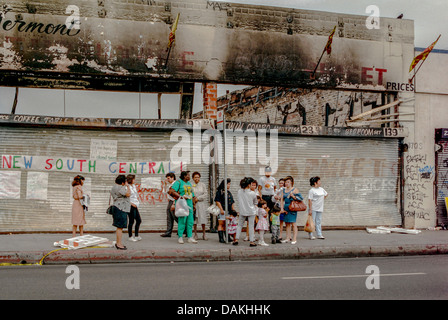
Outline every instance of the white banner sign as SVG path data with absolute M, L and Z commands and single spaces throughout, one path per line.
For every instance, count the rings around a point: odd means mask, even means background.
M 170 161 L 123 161 L 95 159 L 85 159 L 54 157 L 16 155 L 2 155 L 0 168 L 4 170 L 14 170 L 21 169 L 37 171 L 54 171 L 80 173 L 107 174 L 123 174 L 164 175 L 170 172 L 177 174 L 186 169 L 186 163 Z

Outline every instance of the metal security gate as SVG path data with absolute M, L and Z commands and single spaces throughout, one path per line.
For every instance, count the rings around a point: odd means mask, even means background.
M 111 216 L 105 213 L 109 202 L 109 191 L 121 170 L 126 170 L 124 163 L 131 163 L 136 176 L 136 182 L 141 204 L 140 211 L 142 218 L 141 230 L 166 230 L 166 211 L 167 201 L 166 196 L 155 184 L 165 178 L 165 174 L 169 172 L 170 151 L 177 141 L 170 141 L 170 130 L 155 130 L 149 131 L 74 129 L 0 126 L 0 156 L 2 161 L 0 167 L 0 232 L 63 231 L 71 230 L 71 208 L 72 204 L 71 185 L 74 176 L 81 173 L 86 179 L 83 189 L 91 195 L 89 211 L 86 215 L 85 231 L 113 231 Z M 192 172 L 197 171 L 201 173 L 201 181 L 208 185 L 209 166 L 205 164 L 188 164 L 186 168 Z M 97 159 L 105 158 L 104 162 L 89 162 L 92 156 L 92 149 L 95 149 Z M 149 170 L 148 162 L 160 163 L 164 163 L 163 167 L 158 165 Z M 52 170 L 45 170 L 52 164 Z M 39 160 L 42 166 L 36 166 Z M 79 170 L 82 161 L 83 169 Z
M 278 170 L 273 176 L 278 180 L 290 175 L 294 178 L 295 183 L 306 200 L 310 188 L 309 179 L 314 176 L 319 176 L 322 181 L 322 185 L 330 195 L 325 201 L 323 226 L 344 227 L 379 226 L 401 225 L 399 175 L 399 154 L 398 139 L 377 138 L 379 139 L 365 138 L 311 137 L 288 135 L 278 135 Z M 237 157 L 242 155 L 242 148 L 238 147 L 234 152 L 233 164 L 227 165 L 227 175 L 232 179 L 231 191 L 235 198 L 239 188 L 239 181 L 244 177 L 250 176 L 257 179 L 260 177 L 260 170 L 264 168 L 258 158 L 256 164 L 236 164 Z M 306 212 L 298 215 L 298 225 L 303 226 L 306 219 Z M 219 168 L 220 180 L 224 178 L 222 164 Z M 244 150 L 247 162 L 248 147 L 247 138 Z M 268 143 L 266 147 L 268 156 L 270 148 Z
M 437 173 L 436 177 L 437 197 L 436 209 L 437 213 L 437 225 L 439 226 L 443 225 L 447 226 L 448 224 L 447 208 L 448 204 L 448 129 L 437 129 L 436 132 L 436 142 L 440 147 L 440 148 L 436 155 L 436 167 Z

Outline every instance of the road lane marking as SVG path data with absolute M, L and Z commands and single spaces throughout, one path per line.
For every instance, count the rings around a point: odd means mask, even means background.
M 297 277 L 283 277 L 280 279 L 285 280 L 290 280 L 311 279 L 321 279 L 342 278 L 355 278 L 366 277 L 371 276 L 368 274 L 364 274 L 366 275 L 351 275 L 331 276 L 317 276 Z M 380 274 L 381 277 L 388 276 L 409 276 L 422 275 L 426 275 L 426 273 L 398 273 L 394 274 Z

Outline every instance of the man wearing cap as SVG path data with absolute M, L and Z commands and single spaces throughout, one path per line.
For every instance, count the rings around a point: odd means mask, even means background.
M 276 180 L 275 178 L 271 176 L 272 170 L 270 166 L 265 167 L 265 175 L 259 178 L 258 183 L 258 187 L 261 192 L 262 198 L 262 199 L 266 201 L 269 209 L 269 222 L 271 226 L 270 216 L 275 203 L 272 201 L 272 197 L 275 193 L 277 186 Z

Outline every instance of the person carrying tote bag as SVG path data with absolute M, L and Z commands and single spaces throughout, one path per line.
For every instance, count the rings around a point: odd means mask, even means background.
M 293 177 L 289 176 L 285 178 L 285 188 L 282 193 L 281 207 L 282 209 L 281 213 L 285 214 L 284 215 L 284 221 L 286 224 L 286 239 L 281 241 L 283 243 L 287 243 L 291 241 L 293 245 L 297 243 L 297 211 L 291 211 L 290 206 L 293 201 L 302 201 L 303 199 L 302 195 L 299 192 L 298 188 L 294 187 L 294 181 Z M 293 235 L 291 240 L 291 227 Z M 295 209 L 294 204 L 291 208 Z
M 194 220 L 193 204 L 193 200 L 194 196 L 193 187 L 190 182 L 190 171 L 182 171 L 180 175 L 180 179 L 174 182 L 169 191 L 170 196 L 176 199 L 176 205 L 180 198 L 185 199 L 189 209 L 187 216 L 178 217 L 178 241 L 180 244 L 184 244 L 183 238 L 183 234 L 186 229 L 188 241 L 190 243 L 197 244 L 197 242 L 192 236 Z
M 316 230 L 317 239 L 325 239 L 322 234 L 321 224 L 324 205 L 324 200 L 328 195 L 325 189 L 321 187 L 321 181 L 319 177 L 312 177 L 310 180 L 310 184 L 312 187 L 309 191 L 308 198 L 309 216 L 308 218 L 312 217 L 312 219 L 315 225 L 315 232 Z M 313 234 L 314 230 L 312 231 L 304 230 L 309 232 L 309 238 L 312 240 L 316 239 Z

